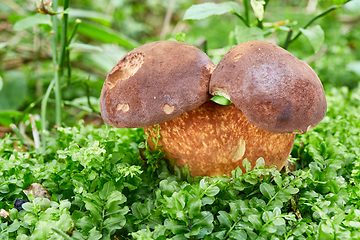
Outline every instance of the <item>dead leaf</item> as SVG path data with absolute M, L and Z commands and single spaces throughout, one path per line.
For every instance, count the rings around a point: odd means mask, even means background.
M 33 194 L 36 199 L 38 197 L 43 198 L 48 198 L 50 201 L 51 197 L 51 196 L 45 187 L 38 183 L 32 183 L 30 187 L 22 191 L 27 195 L 31 193 Z

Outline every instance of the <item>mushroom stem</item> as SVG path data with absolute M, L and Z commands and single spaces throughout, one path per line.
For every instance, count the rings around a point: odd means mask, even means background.
M 162 146 L 161 150 L 165 152 L 167 157 L 172 162 L 174 160 L 176 165 L 181 166 L 189 165 L 190 172 L 192 176 L 220 176 L 225 174 L 230 176 L 232 170 L 239 166 L 244 171 L 242 163 L 246 157 L 254 168 L 257 159 L 261 157 L 265 159 L 266 166 L 271 166 L 275 165 L 278 169 L 282 169 L 285 164 L 294 144 L 295 134 L 290 133 L 284 134 L 274 133 L 265 131 L 249 123 L 244 114 L 237 108 L 233 104 L 225 106 L 219 105 L 209 100 L 208 102 L 193 110 L 184 113 L 178 117 L 160 124 L 160 132 L 156 133 L 152 131 L 153 126 L 145 127 L 144 131 L 149 133 L 148 143 L 150 148 L 154 149 L 154 144 L 150 139 L 160 134 L 161 137 L 158 146 Z

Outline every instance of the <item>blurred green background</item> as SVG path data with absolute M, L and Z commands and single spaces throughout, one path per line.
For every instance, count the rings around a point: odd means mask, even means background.
M 102 85 L 108 72 L 127 52 L 140 45 L 157 40 L 180 39 L 207 52 L 216 65 L 230 47 L 236 44 L 234 36 L 246 28 L 244 23 L 233 14 L 215 15 L 202 20 L 183 20 L 184 12 L 194 4 L 204 3 L 206 1 L 178 0 L 143 0 L 139 1 L 121 0 L 96 1 L 92 0 L 70 1 L 68 34 L 71 35 L 76 27 L 76 32 L 69 46 L 70 52 L 68 66 L 71 71 L 65 70 L 65 75 L 61 78 L 63 105 L 63 125 L 70 126 L 80 119 L 97 125 L 102 123 L 99 114 L 98 101 Z M 27 113 L 40 114 L 40 100 L 54 76 L 54 66 L 52 61 L 50 16 L 37 14 L 34 8 L 42 1 L 0 0 L 0 125 L 3 132 L 12 123 L 25 122 Z M 313 23 L 321 26 L 325 34 L 324 42 L 316 53 L 307 37 L 303 35 L 289 45 L 288 50 L 297 57 L 308 63 L 318 74 L 324 85 L 326 91 L 343 86 L 353 89 L 359 85 L 360 78 L 360 1 L 354 0 L 321 18 Z M 273 0 L 268 3 L 264 19 L 264 30 L 268 29 L 275 24 L 287 23 L 296 32 L 312 18 L 337 2 L 335 1 L 321 1 Z M 281 29 L 265 36 L 264 40 L 283 45 L 288 33 Z M 50 126 L 54 125 L 54 94 L 51 92 L 46 115 Z M 244 8 L 242 1 L 235 1 L 241 13 Z M 251 23 L 255 23 L 255 15 L 250 13 Z M 42 24 L 34 24 L 28 16 L 34 16 L 35 21 Z M 59 1 L 59 12 L 64 1 Z M 82 23 L 76 24 L 77 19 Z

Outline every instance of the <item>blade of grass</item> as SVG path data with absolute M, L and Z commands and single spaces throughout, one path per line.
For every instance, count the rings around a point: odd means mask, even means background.
M 41 138 L 42 146 L 45 150 L 46 146 L 45 136 L 46 126 L 46 112 L 47 104 L 51 91 L 54 86 L 55 82 L 55 78 L 50 84 L 41 102 Z

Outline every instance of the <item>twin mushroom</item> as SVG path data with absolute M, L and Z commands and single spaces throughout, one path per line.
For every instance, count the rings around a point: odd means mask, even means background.
M 318 124 L 325 116 L 327 107 L 323 87 L 315 72 L 307 64 L 280 47 L 267 42 L 255 41 L 245 42 L 234 47 L 225 55 L 216 67 L 208 56 L 196 47 L 181 42 L 171 41 L 158 41 L 141 46 L 133 50 L 121 59 L 108 75 L 103 87 L 100 100 L 102 117 L 107 124 L 119 128 L 134 128 L 143 127 L 145 132 L 149 132 L 148 145 L 153 149 L 154 145 L 150 137 L 156 137 L 157 133 L 153 131 L 154 125 L 160 124 L 160 139 L 159 144 L 169 160 L 174 161 L 176 165 L 182 166 L 189 164 L 190 173 L 194 176 L 212 176 L 229 175 L 238 166 L 242 167 L 243 160 L 247 158 L 253 166 L 259 157 L 264 157 L 266 166 L 276 165 L 279 170 L 284 166 L 292 149 L 296 133 L 306 132 Z M 211 95 L 220 95 L 229 99 L 233 104 L 225 106 L 210 101 Z

